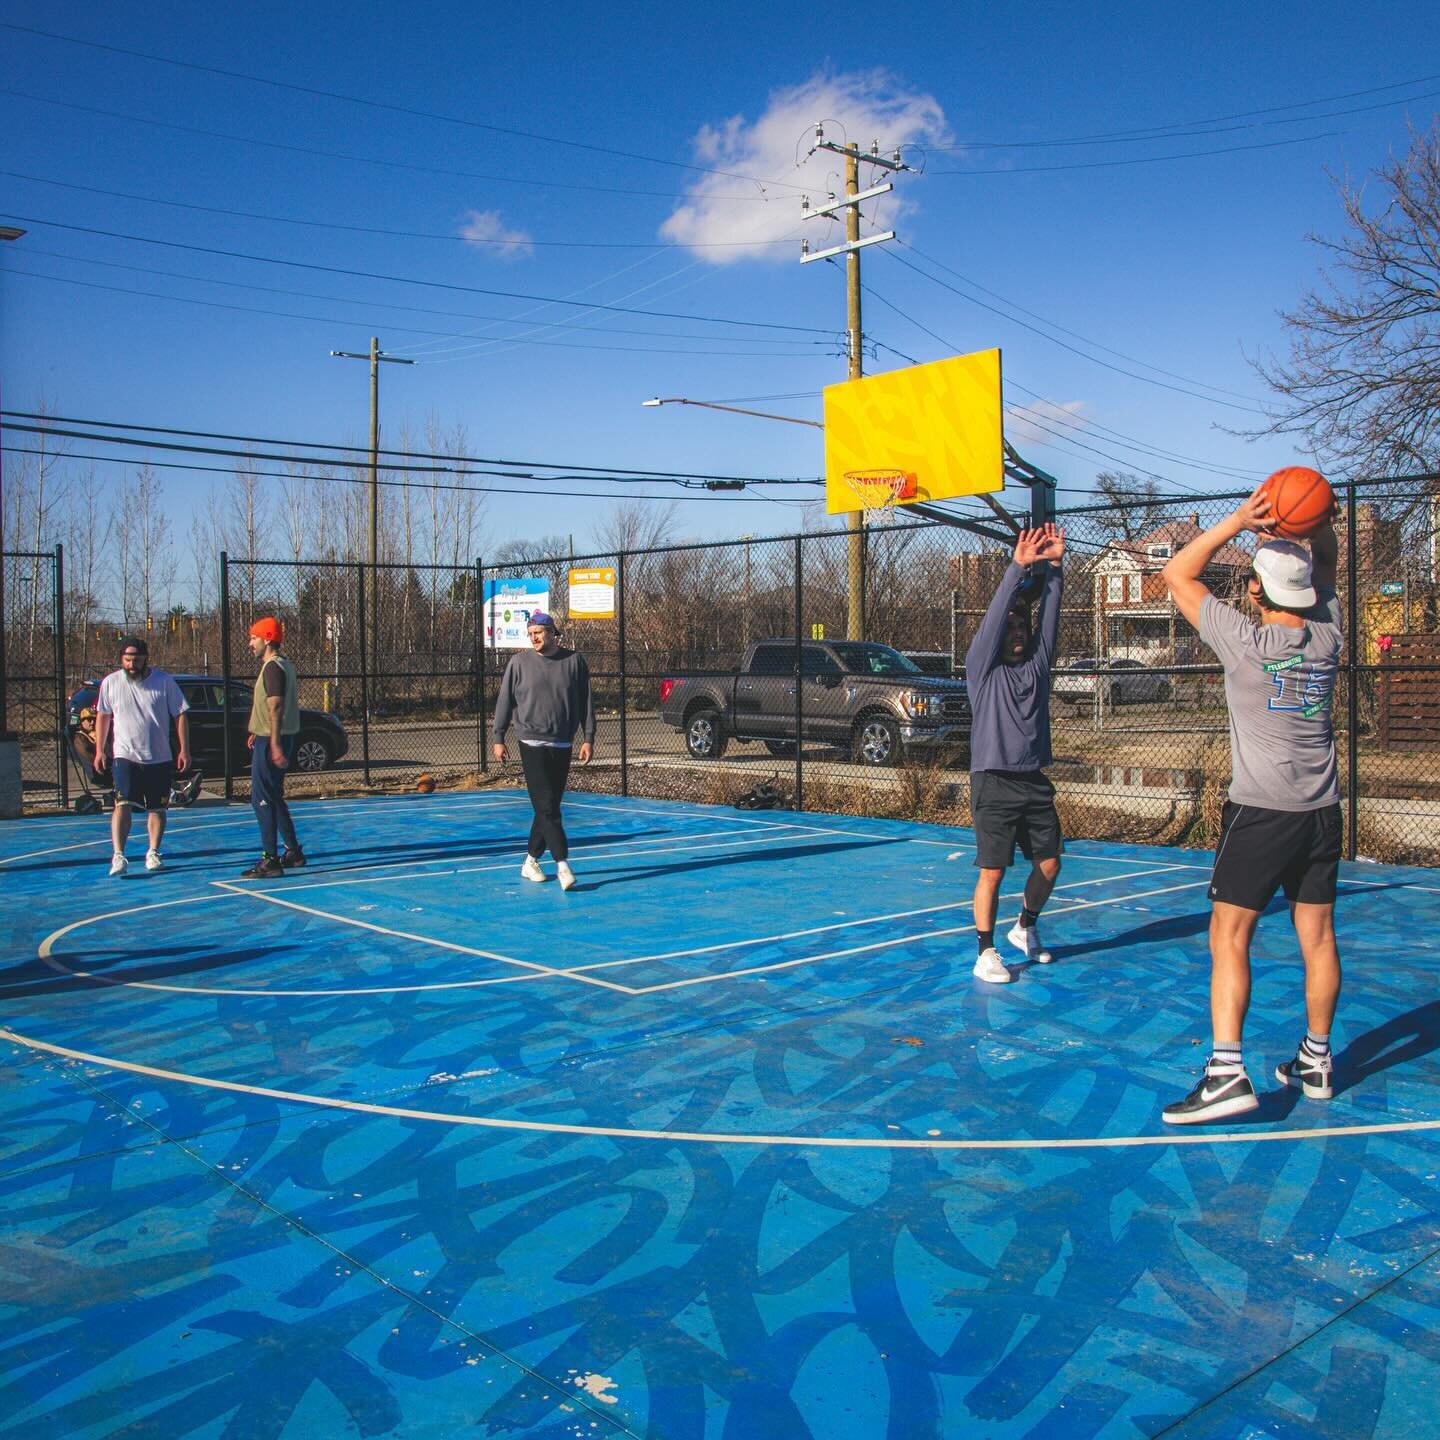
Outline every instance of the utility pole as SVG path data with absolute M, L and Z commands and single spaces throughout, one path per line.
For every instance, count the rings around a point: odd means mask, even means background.
M 859 166 L 862 161 L 880 169 L 893 172 L 907 169 L 897 149 L 890 158 L 880 157 L 878 142 L 873 142 L 869 153 L 863 155 L 856 144 L 841 145 L 824 139 L 823 126 L 817 124 L 814 149 L 824 149 L 845 157 L 845 198 L 813 209 L 802 199 L 804 218 L 845 210 L 845 244 L 812 253 L 807 242 L 802 242 L 801 264 L 845 253 L 846 259 L 847 303 L 847 380 L 856 380 L 863 376 L 863 340 L 859 251 L 866 246 L 896 238 L 894 230 L 860 239 L 860 202 L 890 192 L 894 186 L 886 182 L 861 192 L 859 186 Z M 865 639 L 864 594 L 865 547 L 864 510 L 851 512 L 848 518 L 848 639 Z
M 371 337 L 369 353 L 330 351 L 333 357 L 368 360 L 370 364 L 370 433 L 368 547 L 367 564 L 369 580 L 370 617 L 369 634 L 359 636 L 361 645 L 369 647 L 370 673 L 378 677 L 379 596 L 378 591 L 378 523 L 379 509 L 378 486 L 379 417 L 378 404 L 378 367 L 380 362 L 414 365 L 414 360 L 389 356 L 380 350 L 377 337 Z

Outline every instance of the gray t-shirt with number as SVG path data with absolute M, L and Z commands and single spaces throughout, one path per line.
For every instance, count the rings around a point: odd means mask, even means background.
M 1334 689 L 1344 645 L 1335 590 L 1317 586 L 1317 603 L 1302 627 L 1257 624 L 1211 595 L 1202 600 L 1198 632 L 1223 663 L 1229 716 L 1233 774 L 1228 798 L 1236 804 L 1289 812 L 1316 810 L 1338 803 L 1340 797 L 1332 715 Z

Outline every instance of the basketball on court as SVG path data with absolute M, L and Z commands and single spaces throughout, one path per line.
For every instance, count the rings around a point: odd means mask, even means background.
M 419 776 L 416 783 L 418 792 L 429 794 L 434 792 L 436 788 L 436 783 L 433 777 L 427 774 Z
M 1334 513 L 1336 503 L 1333 491 L 1323 475 L 1310 467 L 1292 466 L 1275 471 L 1266 481 L 1263 488 L 1271 503 L 1275 536 L 1287 539 L 1303 539 Z

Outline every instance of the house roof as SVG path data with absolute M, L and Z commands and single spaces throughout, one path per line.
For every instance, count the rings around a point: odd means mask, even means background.
M 1189 518 L 1168 521 L 1134 540 L 1118 540 L 1107 543 L 1097 559 L 1102 566 L 1109 560 L 1113 568 L 1137 568 L 1154 567 L 1156 563 L 1149 553 L 1149 546 L 1169 544 L 1172 555 L 1203 532 L 1197 521 Z M 1248 569 L 1252 562 L 1251 552 L 1234 544 L 1225 544 L 1212 558 L 1210 565 L 1238 569 Z

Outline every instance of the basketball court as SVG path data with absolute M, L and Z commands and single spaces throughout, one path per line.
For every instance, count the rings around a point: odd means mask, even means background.
M 1073 842 L 1043 926 L 1059 960 L 992 987 L 972 978 L 970 832 L 851 817 L 733 810 L 576 793 L 565 804 L 579 885 L 569 894 L 518 877 L 530 812 L 522 792 L 496 791 L 296 805 L 310 866 L 275 882 L 239 882 L 256 840 L 248 809 L 195 809 L 172 817 L 165 872 L 109 879 L 107 829 L 94 817 L 28 821 L 0 829 L 8 956 L 1 1011 L 0 1198 L 7 1219 L 0 1436 L 523 1436 L 767 1437 L 1388 1436 L 1424 1433 L 1440 1371 L 1440 962 L 1440 887 L 1431 871 L 1345 865 L 1337 908 L 1346 967 L 1334 1101 L 1308 1103 L 1269 1078 L 1300 1035 L 1300 971 L 1281 909 L 1261 920 L 1247 1057 L 1263 1106 L 1243 1121 L 1175 1131 L 1159 1110 L 1191 1087 L 1208 1047 L 1207 853 Z M 1012 873 L 1001 915 L 1014 914 L 1021 877 Z

